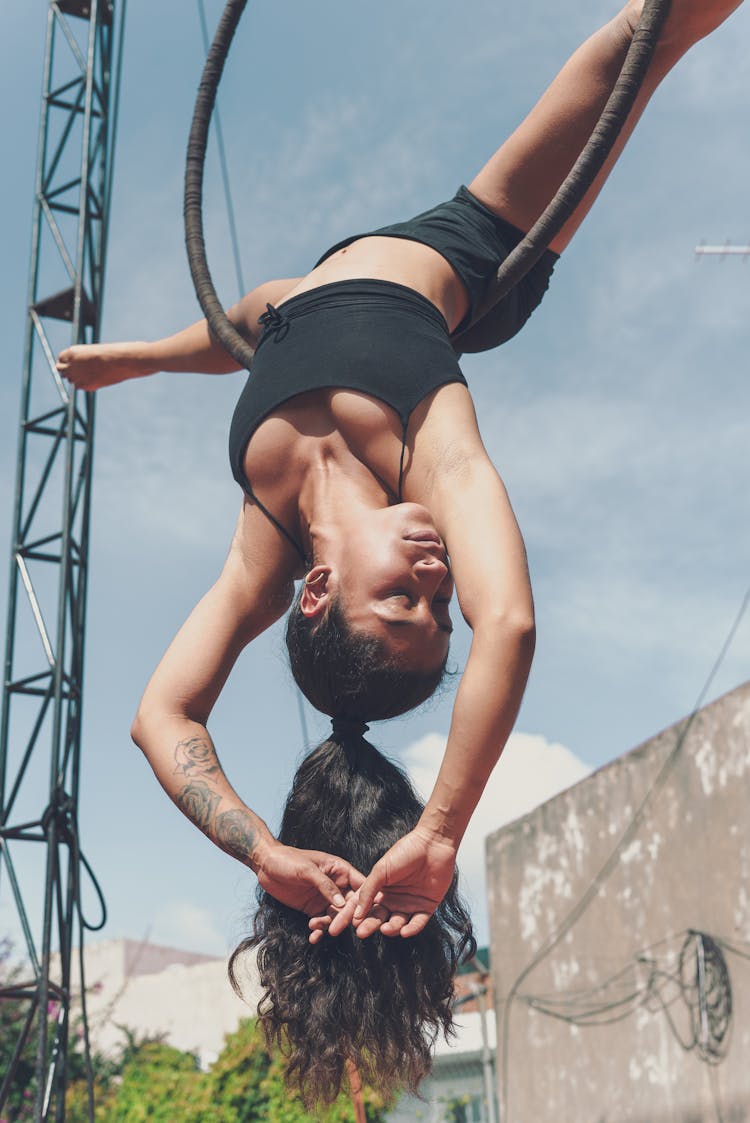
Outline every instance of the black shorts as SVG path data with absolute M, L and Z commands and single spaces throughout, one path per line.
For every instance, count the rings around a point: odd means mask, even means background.
M 454 336 L 464 331 L 483 299 L 488 285 L 507 256 L 524 237 L 525 233 L 494 213 L 469 192 L 465 186 L 461 186 L 454 198 L 408 220 L 348 238 L 329 249 L 317 264 L 341 249 L 364 237 L 383 236 L 407 239 L 430 246 L 449 262 L 465 286 L 469 300 L 469 310 L 463 322 L 455 329 Z M 461 352 L 489 350 L 508 340 L 517 333 L 540 302 L 547 289 L 558 255 L 548 249 L 523 280 L 460 339 Z

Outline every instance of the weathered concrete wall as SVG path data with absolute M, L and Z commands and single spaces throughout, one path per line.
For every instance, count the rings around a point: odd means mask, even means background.
M 681 748 L 674 752 L 685 722 L 666 731 L 487 839 L 492 966 L 498 1029 L 498 1081 L 502 1123 L 740 1123 L 750 1116 L 750 683 L 703 709 L 688 728 Z
M 90 1035 L 93 1050 L 115 1056 L 126 1041 L 124 1027 L 138 1036 L 161 1036 L 174 1047 L 196 1053 L 204 1067 L 210 1064 L 222 1049 L 225 1036 L 236 1029 L 241 1018 L 253 1016 L 261 993 L 253 958 L 248 956 L 240 972 L 245 1002 L 237 997 L 229 984 L 226 961 L 218 958 L 132 940 L 111 940 L 85 946 L 85 972 Z M 77 955 L 73 959 L 72 988 L 78 1003 L 80 992 Z

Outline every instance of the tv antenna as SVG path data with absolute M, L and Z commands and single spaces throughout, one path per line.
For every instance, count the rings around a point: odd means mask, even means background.
M 733 245 L 728 240 L 722 245 L 707 245 L 703 243 L 695 247 L 695 252 L 696 256 L 712 256 L 725 257 L 729 256 L 742 257 L 746 259 L 750 258 L 750 244 L 742 245 Z

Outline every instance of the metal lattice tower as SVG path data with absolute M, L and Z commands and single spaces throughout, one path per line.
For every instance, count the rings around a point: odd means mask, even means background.
M 96 341 L 99 333 L 125 0 L 49 0 L 32 236 L 0 737 L 0 903 L 17 917 L 22 942 L 23 978 L 0 990 L 0 998 L 28 1004 L 8 1073 L 0 1073 L 0 1115 L 17 1085 L 20 1061 L 35 1051 L 34 1121 L 64 1120 L 70 1021 L 71 950 L 77 923 L 79 947 L 86 924 L 80 909 L 80 854 L 77 827 L 81 738 L 81 712 L 94 416 L 94 399 L 65 385 L 55 370 L 55 353 L 69 343 Z

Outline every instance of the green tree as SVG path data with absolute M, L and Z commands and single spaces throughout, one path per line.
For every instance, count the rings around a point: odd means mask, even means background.
M 125 1063 L 119 1080 L 96 1115 L 104 1123 L 201 1123 L 218 1123 L 218 1117 L 211 1112 L 207 1076 L 200 1071 L 196 1058 L 161 1042 L 150 1041 L 135 1049 Z
M 133 1060 L 138 1065 L 141 1050 L 147 1045 L 163 1044 L 163 1036 L 141 1036 L 126 1027 L 117 1026 L 125 1035 L 125 1041 L 115 1056 L 107 1056 L 95 1051 L 90 1055 L 90 1068 L 92 1079 L 96 1121 L 105 1121 L 109 1119 L 125 1067 Z M 89 1123 L 88 1105 L 89 1099 L 87 1073 L 88 1069 L 83 1048 L 83 1033 L 79 1024 L 75 1029 L 80 1047 L 71 1049 L 68 1054 L 66 1102 L 66 1123 Z
M 244 1019 L 237 1030 L 227 1036 L 221 1053 L 212 1067 L 209 1076 L 212 1102 L 220 1113 L 218 1117 L 222 1123 L 252 1123 L 269 1118 L 267 1113 L 268 1099 L 263 1083 L 270 1067 L 271 1061 L 256 1019 Z
M 195 1056 L 167 1046 L 160 1038 L 140 1038 L 131 1031 L 126 1031 L 126 1039 L 117 1057 L 105 1058 L 97 1054 L 92 1055 L 93 1085 L 96 1123 L 141 1123 L 145 1120 L 163 1123 L 218 1123 L 218 1117 L 208 1111 L 206 1074 L 200 1072 Z M 66 1099 L 66 1123 L 88 1123 L 88 1092 L 82 1057 L 78 1056 L 73 1070 L 77 1077 L 69 1083 Z
M 269 1054 L 256 1019 L 246 1019 L 226 1039 L 221 1053 L 208 1072 L 201 1072 L 196 1058 L 157 1040 L 140 1040 L 129 1031 L 118 1058 L 108 1061 L 95 1056 L 92 1060 L 95 1076 L 95 1123 L 355 1123 L 354 1108 L 347 1089 L 332 1106 L 317 1114 L 309 1114 L 297 1095 L 286 1088 L 284 1058 Z M 88 1123 L 86 1083 L 81 1079 L 70 1085 L 66 1102 L 66 1123 Z M 367 1123 L 383 1123 L 385 1106 L 382 1098 L 367 1088 L 364 1093 Z
M 88 1091 L 86 1081 L 78 1079 L 69 1083 L 66 1092 L 66 1123 L 89 1123 L 88 1106 Z M 94 1086 L 95 1117 L 97 1121 L 106 1119 L 105 1110 L 109 1093 L 105 1085 L 95 1079 Z
M 33 1106 L 36 1083 L 35 1076 L 36 1018 L 35 1018 L 20 1055 L 9 1097 L 0 1118 L 0 1123 L 24 1123 L 33 1119 Z M 11 1061 L 29 1012 L 30 1000 L 2 995 L 0 999 L 0 1084 L 10 1068 Z M 24 974 L 21 967 L 13 962 L 13 951 L 11 941 L 3 937 L 0 941 L 0 988 L 11 988 L 20 983 Z

